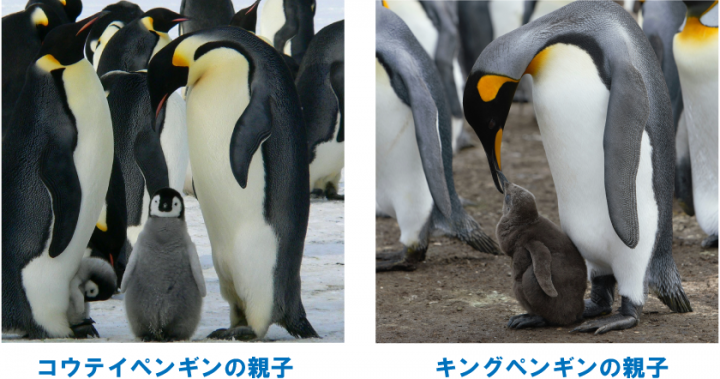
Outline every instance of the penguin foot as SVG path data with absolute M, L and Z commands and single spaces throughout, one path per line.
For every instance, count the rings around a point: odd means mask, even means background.
M 224 329 L 218 329 L 211 333 L 207 338 L 210 339 L 237 340 L 240 341 L 250 341 L 256 339 L 257 337 L 251 327 L 245 326 L 240 326 Z
M 338 194 L 337 190 L 333 184 L 329 182 L 326 186 L 325 195 L 328 200 L 337 200 L 344 201 L 344 195 L 342 195 Z
M 397 271 L 413 271 L 417 269 L 417 264 L 425 260 L 426 252 L 427 248 L 417 250 L 406 248 L 397 252 L 380 253 L 376 255 L 376 272 Z
M 605 333 L 614 330 L 622 330 L 631 328 L 637 325 L 642 311 L 643 306 L 633 304 L 627 297 L 622 297 L 621 304 L 618 314 L 591 321 L 586 322 L 571 331 L 572 332 L 590 332 L 595 331 L 596 335 Z
M 599 316 L 607 315 L 612 313 L 612 309 L 611 305 L 606 304 L 600 305 L 596 304 L 592 299 L 585 299 L 585 309 L 583 313 L 583 319 L 589 318 L 593 318 Z
M 614 301 L 614 295 L 616 280 L 613 275 L 604 275 L 600 276 L 591 277 L 591 290 L 590 299 L 585 299 L 585 309 L 583 314 L 583 318 L 591 318 L 612 313 L 612 305 Z
M 511 317 L 507 325 L 510 329 L 519 329 L 531 327 L 537 327 L 546 326 L 547 324 L 546 320 L 542 317 L 537 315 L 522 314 Z
M 73 337 L 77 339 L 96 338 L 100 338 L 99 334 L 92 324 L 96 323 L 91 318 L 83 319 L 83 322 L 79 324 L 71 326 L 71 328 L 73 331 Z
M 702 241 L 701 245 L 703 248 L 707 248 L 718 247 L 718 234 L 708 236 L 705 240 Z

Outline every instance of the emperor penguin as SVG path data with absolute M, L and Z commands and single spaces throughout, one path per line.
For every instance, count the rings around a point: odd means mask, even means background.
M 112 267 L 106 260 L 92 257 L 82 259 L 77 272 L 70 283 L 70 305 L 68 309 L 68 319 L 72 327 L 75 336 L 90 337 L 99 337 L 97 330 L 93 327 L 94 321 L 89 315 L 90 307 L 90 302 L 103 301 L 108 299 L 114 294 L 117 287 L 117 277 Z
M 34 63 L 28 69 L 26 79 L 8 130 L 2 141 L 2 329 L 23 333 L 31 338 L 66 337 L 74 335 L 67 317 L 70 283 L 77 271 L 99 216 L 110 178 L 113 155 L 113 135 L 110 113 L 100 80 L 82 53 L 85 40 L 96 15 L 76 23 L 58 26 L 47 35 Z
M 314 17 L 316 9 L 316 0 L 266 0 L 260 15 L 258 34 L 268 39 L 277 50 L 291 56 L 296 62 L 300 63 L 314 35 Z
M 679 76 L 684 106 L 683 114 L 687 127 L 692 173 L 692 187 L 695 215 L 700 226 L 709 236 L 702 243 L 702 247 L 716 247 L 718 243 L 718 74 L 718 8 L 716 2 L 708 1 L 701 2 L 687 1 L 687 16 L 681 32 L 675 35 L 673 42 L 673 52 Z
M 146 69 L 151 58 L 172 40 L 167 32 L 179 23 L 188 20 L 179 14 L 164 8 L 155 8 L 148 11 L 116 32 L 108 42 L 103 51 L 97 67 L 99 77 L 110 71 L 119 70 L 131 72 Z
M 646 283 L 673 312 L 692 311 L 672 256 L 672 202 L 674 150 L 671 104 L 658 61 L 645 35 L 631 16 L 614 2 L 574 2 L 503 36 L 489 44 L 478 59 L 467 81 L 464 98 L 465 115 L 482 142 L 496 186 L 503 193 L 500 149 L 502 137 L 513 94 L 521 77 L 526 73 L 533 77 L 533 103 L 549 164 L 557 192 L 559 215 L 563 230 L 571 239 L 586 261 L 592 286 L 591 299 L 586 300 L 584 319 L 611 312 L 616 281 L 622 298 L 619 314 L 585 323 L 575 330 L 600 333 L 637 326 L 646 295 Z
M 455 189 L 452 171 L 452 158 L 450 114 L 437 68 L 410 30 L 398 16 L 378 3 L 376 13 L 376 209 L 396 219 L 401 229 L 400 241 L 404 246 L 402 251 L 377 255 L 376 271 L 415 270 L 424 259 L 427 251 L 429 231 L 433 228 L 444 230 L 476 249 L 487 253 L 498 254 L 498 248 L 494 241 L 484 233 L 476 221 L 464 211 Z
M 206 288 L 200 262 L 195 246 L 188 233 L 185 217 L 183 200 L 181 194 L 171 188 L 163 188 L 153 194 L 149 207 L 150 216 L 136 243 L 121 285 L 121 291 L 125 293 L 124 302 L 128 320 L 134 335 L 144 341 L 168 341 L 187 340 L 192 336 L 200 320 L 202 308 L 202 298 L 206 296 Z
M 338 21 L 320 30 L 311 42 L 306 53 L 306 57 L 301 64 L 296 83 L 303 111 L 303 116 L 307 133 L 308 155 L 310 163 L 310 190 L 321 190 L 328 199 L 343 200 L 345 195 L 338 195 L 340 177 L 344 164 L 344 21 Z
M 685 20 L 686 7 L 681 1 L 646 1 L 643 6 L 643 13 L 642 28 L 659 60 L 668 89 L 671 102 L 676 139 L 675 188 L 674 192 L 680 206 L 689 216 L 695 215 L 692 190 L 692 175 L 688 137 L 687 124 L 683 114 L 684 109 L 679 76 L 673 53 L 673 38 Z
M 181 86 L 187 86 L 187 118 L 189 145 L 195 192 L 199 201 L 212 246 L 213 262 L 219 278 L 221 294 L 230 305 L 230 328 L 216 330 L 208 338 L 247 340 L 264 337 L 271 323 L 277 323 L 295 337 L 319 337 L 307 319 L 300 295 L 300 269 L 309 212 L 309 203 L 307 143 L 300 104 L 293 81 L 278 52 L 254 34 L 236 27 L 227 26 L 199 31 L 175 39 L 152 59 L 148 71 L 148 83 L 153 109 L 160 113 L 168 96 Z
M 24 84 L 26 72 L 29 66 L 33 64 L 44 39 L 48 32 L 63 23 L 52 8 L 44 4 L 35 4 L 24 10 L 2 17 L 2 54 L 3 58 L 2 69 L 2 132 L 4 136 L 11 118 L 12 112 Z
M 180 8 L 180 14 L 190 20 L 179 26 L 179 35 L 187 34 L 199 30 L 228 25 L 235 14 L 234 6 L 231 0 L 182 0 Z
M 76 19 L 82 12 L 82 8 L 83 8 L 81 0 L 29 0 L 26 5 L 26 9 L 28 9 L 35 4 L 43 4 L 52 9 L 60 18 L 62 23 L 74 23 Z
M 144 13 L 138 5 L 127 1 L 121 1 L 107 6 L 102 10 L 110 13 L 104 15 L 97 21 L 94 24 L 86 42 L 85 51 L 86 58 L 91 62 L 96 70 L 102 53 L 108 42 L 115 34 L 119 30 L 132 21 L 142 16 Z

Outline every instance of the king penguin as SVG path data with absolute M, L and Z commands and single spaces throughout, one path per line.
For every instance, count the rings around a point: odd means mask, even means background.
M 377 271 L 402 270 L 414 270 L 424 260 L 428 245 L 428 235 L 432 228 L 442 229 L 478 250 L 498 255 L 497 244 L 485 234 L 475 220 L 464 211 L 455 189 L 452 171 L 452 158 L 450 114 L 444 95 L 443 86 L 434 63 L 402 20 L 395 14 L 378 3 L 376 13 L 376 203 L 377 209 L 397 220 L 401 231 L 400 241 L 404 246 L 403 251 L 376 255 L 379 261 L 376 266 Z
M 268 39 L 277 50 L 290 56 L 300 64 L 314 34 L 314 19 L 316 4 L 316 0 L 266 0 L 260 15 L 259 28 L 258 34 Z
M 344 162 L 344 21 L 338 21 L 320 30 L 310 43 L 304 59 L 300 67 L 296 84 L 303 111 L 308 141 L 308 153 L 310 164 L 310 190 L 322 190 L 328 199 L 343 200 L 344 196 L 338 194 L 340 177 Z
M 76 19 L 82 12 L 83 6 L 81 0 L 29 0 L 25 7 L 28 9 L 35 4 L 44 4 L 60 17 L 62 23 L 74 23 Z
M 114 34 L 105 47 L 97 67 L 99 77 L 110 71 L 119 70 L 130 72 L 146 69 L 151 57 L 171 41 L 167 32 L 179 23 L 188 20 L 179 14 L 164 8 L 155 8 L 146 12 L 139 18 L 131 22 Z
M 110 113 L 100 80 L 83 54 L 85 40 L 96 15 L 77 23 L 62 25 L 52 30 L 46 37 L 34 64 L 30 66 L 9 130 L 3 139 L 2 205 L 2 330 L 22 333 L 30 338 L 65 337 L 74 335 L 68 320 L 70 283 L 77 271 L 99 215 L 110 178 L 113 155 L 113 135 Z
M 2 130 L 3 136 L 10 122 L 13 109 L 24 84 L 27 68 L 33 63 L 45 37 L 50 30 L 63 23 L 52 8 L 44 4 L 35 4 L 24 10 L 2 17 L 2 54 L 3 58 L 2 69 Z
M 300 269 L 309 212 L 309 181 L 306 137 L 299 100 L 293 81 L 279 54 L 268 44 L 253 34 L 239 28 L 228 26 L 198 31 L 175 39 L 152 59 L 148 71 L 148 83 L 153 109 L 160 113 L 168 95 L 181 86 L 187 86 L 187 119 L 190 154 L 195 188 L 211 242 L 214 266 L 218 274 L 222 296 L 230 305 L 230 328 L 214 331 L 209 338 L 246 340 L 264 337 L 271 323 L 277 323 L 295 337 L 319 337 L 307 319 L 300 295 Z
M 633 18 L 616 3 L 604 2 L 574 2 L 501 37 L 487 46 L 476 62 L 467 82 L 464 97 L 465 115 L 484 145 L 493 178 L 499 191 L 504 192 L 499 179 L 503 177 L 500 155 L 503 131 L 517 83 L 525 73 L 532 76 L 534 106 L 548 161 L 557 191 L 559 215 L 562 227 L 586 260 L 592 286 L 591 299 L 586 300 L 585 318 L 611 313 L 616 281 L 622 298 L 619 314 L 585 323 L 575 330 L 600 333 L 637 326 L 646 296 L 646 283 L 673 312 L 692 311 L 672 256 L 672 211 L 674 152 L 671 104 L 658 61 L 647 39 Z
M 234 6 L 231 0 L 182 0 L 180 8 L 180 14 L 190 20 L 179 26 L 179 34 L 182 35 L 191 33 L 197 30 L 229 25 L 231 20 L 235 14 Z
M 97 70 L 100 58 L 104 49 L 109 41 L 115 34 L 119 30 L 132 21 L 143 15 L 143 12 L 139 6 L 133 3 L 125 1 L 121 1 L 107 6 L 102 10 L 109 13 L 103 16 L 97 21 L 94 24 L 86 42 L 85 53 L 88 60 L 92 63 L 94 68 Z
M 686 21 L 682 31 L 674 36 L 673 51 L 678 70 L 684 106 L 684 118 L 687 127 L 692 175 L 692 186 L 695 215 L 700 226 L 709 236 L 702 243 L 702 247 L 716 247 L 718 243 L 718 61 L 718 11 L 717 2 L 707 1 L 702 2 L 688 1 Z

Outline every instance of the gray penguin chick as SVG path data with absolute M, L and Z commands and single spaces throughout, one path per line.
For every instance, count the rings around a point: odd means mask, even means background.
M 112 296 L 117 286 L 117 278 L 114 270 L 110 263 L 100 258 L 91 257 L 87 257 L 82 259 L 77 272 L 70 283 L 70 301 L 67 313 L 69 323 L 76 337 L 80 338 L 93 337 L 100 337 L 93 325 L 94 321 L 89 316 L 90 302 L 107 300 Z
M 503 177 L 505 198 L 502 217 L 497 225 L 496 234 L 501 248 L 513 261 L 514 294 L 519 303 L 527 310 L 527 314 L 513 316 L 507 326 L 514 329 L 550 325 L 565 325 L 580 321 L 585 307 L 583 299 L 587 284 L 587 269 L 584 260 L 571 240 L 561 229 L 548 219 L 538 214 L 534 196 L 524 188 L 508 182 Z
M 125 310 L 134 335 L 144 341 L 166 341 L 187 340 L 192 336 L 200 320 L 202 305 L 202 299 L 207 293 L 200 263 L 195 246 L 188 233 L 184 217 L 184 205 L 181 194 L 170 188 L 163 188 L 154 194 L 150 203 L 149 217 L 138 238 L 123 278 L 120 291 L 125 293 Z

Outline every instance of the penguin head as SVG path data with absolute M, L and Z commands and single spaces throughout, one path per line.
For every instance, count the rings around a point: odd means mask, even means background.
M 150 217 L 175 218 L 184 219 L 184 203 L 182 197 L 178 192 L 171 188 L 164 188 L 155 192 L 150 203 Z
M 80 285 L 86 302 L 101 301 L 109 299 L 114 293 L 117 287 L 117 276 L 112 266 L 105 260 L 98 258 L 84 258 L 81 264 L 88 273 L 87 279 Z
M 149 31 L 154 32 L 168 33 L 173 27 L 184 21 L 188 21 L 189 19 L 177 13 L 165 8 L 154 8 L 144 13 L 140 21 Z
M 256 0 L 253 4 L 246 8 L 242 9 L 235 14 L 232 19 L 230 23 L 231 26 L 235 26 L 246 30 L 255 33 L 256 29 L 258 4 L 259 4 L 260 0 Z
M 63 6 L 64 10 L 71 22 L 75 22 L 77 18 L 82 12 L 83 6 L 81 0 L 58 0 Z
M 148 64 L 147 77 L 148 88 L 151 100 L 151 105 L 157 119 L 166 103 L 167 97 L 180 87 L 187 85 L 189 71 L 189 64 L 185 58 L 181 59 L 175 59 L 175 51 L 179 44 L 186 38 L 193 34 L 187 34 L 177 38 L 171 42 L 153 56 Z
M 473 70 L 466 83 L 463 101 L 465 117 L 478 136 L 483 146 L 487 156 L 492 176 L 497 189 L 502 193 L 504 191 L 503 184 L 504 177 L 501 170 L 501 147 L 503 132 L 512 102 L 519 80 L 508 76 L 500 75 Z
M 534 195 L 527 190 L 513 183 L 505 181 L 504 185 L 505 195 L 503 207 L 503 216 L 510 216 L 515 219 L 522 220 L 532 220 L 538 217 L 538 213 Z
M 41 41 L 44 40 L 49 31 L 62 24 L 62 20 L 53 10 L 53 9 L 42 3 L 36 3 L 27 8 L 25 12 L 29 17 L 30 21 L 35 28 L 38 36 Z
M 90 26 L 105 12 L 101 12 L 75 23 L 60 25 L 49 32 L 44 40 L 36 61 L 36 64 L 47 71 L 52 71 L 52 70 L 75 64 L 85 58 L 83 52 L 86 38 L 90 31 Z

